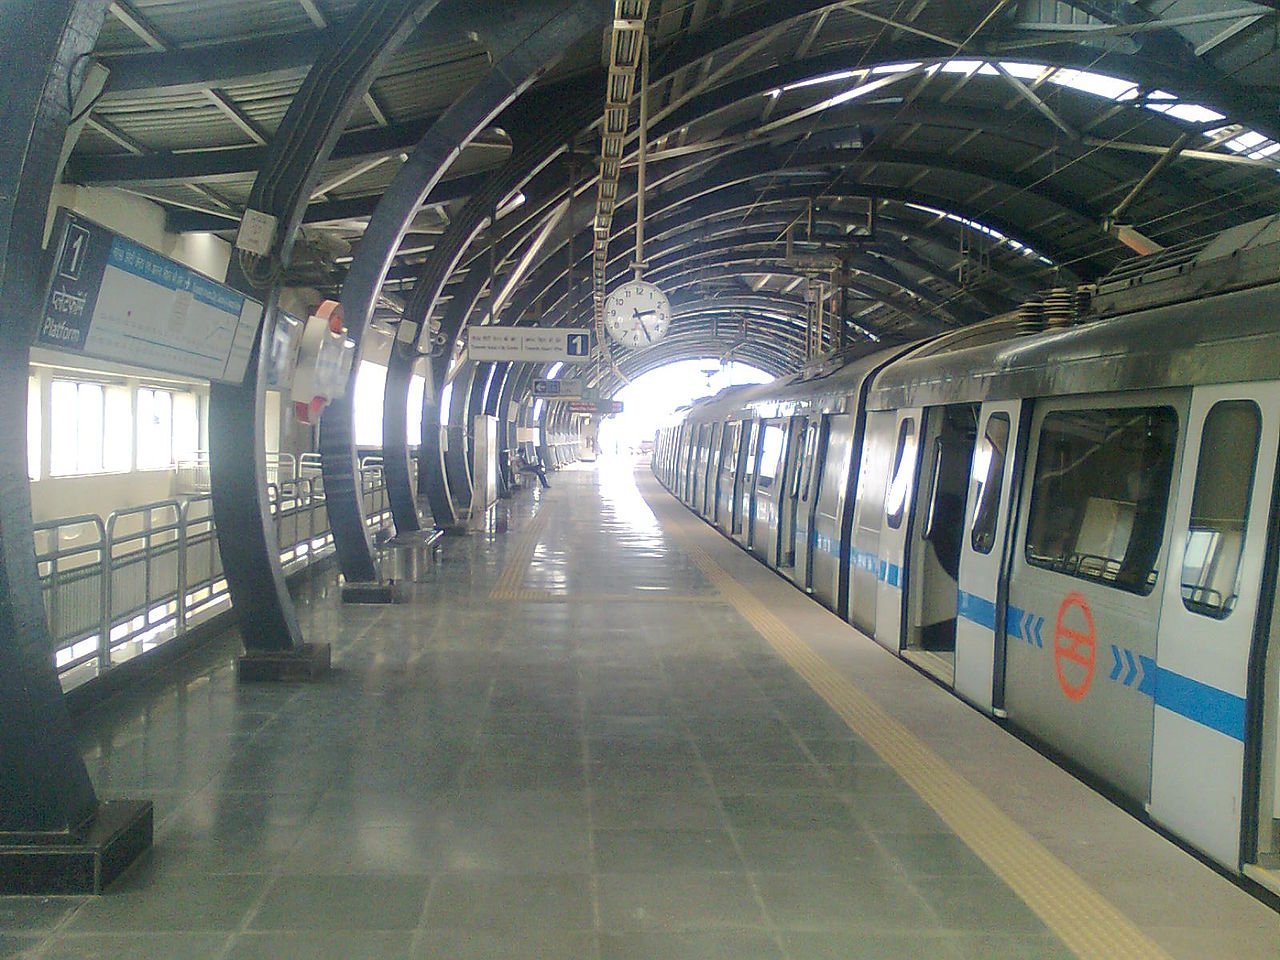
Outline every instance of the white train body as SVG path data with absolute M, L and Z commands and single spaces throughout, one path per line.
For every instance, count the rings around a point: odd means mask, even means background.
M 1148 813 L 1152 820 L 1233 872 L 1245 872 L 1274 889 L 1280 860 L 1280 723 L 1277 719 L 1280 641 L 1274 641 L 1279 519 L 1276 476 L 1280 410 L 1280 227 L 1280 218 L 1240 228 L 1181 258 L 1167 255 L 1100 284 L 1084 323 L 1029 333 L 1012 317 L 839 364 L 832 362 L 767 386 L 734 389 L 693 407 L 682 424 L 661 434 L 653 465 L 660 480 L 692 509 L 881 644 L 930 673 L 980 710 L 1002 717 Z

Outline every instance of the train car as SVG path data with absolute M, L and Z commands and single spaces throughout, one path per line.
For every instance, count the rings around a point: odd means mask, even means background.
M 1025 314 L 804 372 L 782 383 L 707 402 L 689 411 L 683 433 L 663 439 L 687 457 L 712 437 L 741 436 L 755 453 L 731 484 L 745 530 L 726 529 L 704 499 L 690 499 L 659 462 L 658 477 L 687 504 L 889 650 L 925 670 L 966 700 L 1052 749 L 1223 867 L 1280 892 L 1280 643 L 1274 643 L 1280 524 L 1276 478 L 1280 416 L 1280 217 L 1232 230 L 1206 244 L 1147 258 L 1099 283 L 1084 315 L 1062 326 L 1027 333 Z M 726 481 L 723 457 L 708 456 L 702 489 L 721 489 Z

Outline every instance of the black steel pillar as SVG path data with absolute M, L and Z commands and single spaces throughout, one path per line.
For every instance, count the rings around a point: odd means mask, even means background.
M 273 320 L 280 286 L 272 267 L 288 262 L 304 212 L 320 170 L 365 92 L 387 59 L 410 35 L 438 0 L 375 0 L 361 5 L 334 31 L 283 118 L 250 194 L 249 208 L 276 216 L 279 226 L 269 262 L 264 264 L 233 257 L 227 283 L 265 300 L 264 334 Z M 243 385 L 215 384 L 211 390 L 209 425 L 212 499 L 223 565 L 247 650 L 264 669 L 253 674 L 268 679 L 272 662 L 278 663 L 282 677 L 298 675 L 288 661 L 273 661 L 270 655 L 293 651 L 307 652 L 285 582 L 266 492 L 266 468 L 262 432 L 264 384 L 258 364 L 252 361 Z M 325 499 L 359 497 L 359 480 L 352 449 L 345 471 L 325 466 Z M 354 552 L 366 565 L 361 579 L 374 579 L 363 519 L 355 532 L 336 529 L 346 514 L 329 511 L 339 555 L 356 541 L 365 548 Z M 346 418 L 347 436 L 351 429 L 349 399 L 327 412 L 336 419 Z M 242 676 L 253 657 L 241 662 Z
M 446 478 L 453 502 L 470 506 L 472 498 L 472 484 L 470 466 L 470 452 L 472 427 L 470 409 L 471 384 L 475 375 L 476 364 L 465 363 L 454 378 L 446 424 L 448 445 L 445 455 Z
M 150 802 L 100 803 L 77 746 L 57 675 L 35 559 L 27 465 L 26 415 L 29 356 L 47 277 L 47 263 L 41 249 L 46 214 L 84 57 L 93 47 L 108 6 L 106 0 L 8 0 L 0 18 L 0 60 L 5 66 L 5 91 L 0 103 L 0 272 L 0 514 L 0 893 L 97 893 L 152 843 L 152 814 Z
M 397 536 L 420 530 L 421 525 L 409 471 L 409 457 L 407 437 L 407 402 L 417 355 L 411 343 L 406 343 L 396 338 L 389 356 L 384 390 L 382 454 L 389 501 Z
M 378 293 L 408 224 L 462 149 L 582 37 L 600 29 L 608 20 L 612 10 L 598 0 L 557 0 L 551 3 L 532 5 L 493 4 L 495 47 L 500 49 L 491 72 L 457 101 L 432 125 L 399 171 L 377 206 L 347 276 L 342 293 L 343 308 L 353 334 L 358 337 L 371 320 Z M 437 525 L 452 524 L 455 517 L 447 488 L 439 441 L 438 401 L 448 362 L 435 365 L 430 401 L 424 405 L 424 430 L 420 470 Z M 345 497 L 328 502 L 335 540 L 363 530 L 363 509 L 356 498 Z M 350 459 L 349 436 L 322 421 L 321 440 L 328 489 L 330 461 L 340 465 Z M 339 544 L 339 559 L 349 579 L 348 563 L 362 563 L 354 546 L 349 553 Z

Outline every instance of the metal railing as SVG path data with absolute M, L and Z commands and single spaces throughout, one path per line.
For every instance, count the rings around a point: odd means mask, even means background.
M 142 505 L 114 512 L 105 521 L 93 514 L 35 524 L 36 559 L 54 648 L 53 656 L 65 690 L 74 687 L 179 635 L 231 607 L 222 567 L 210 497 L 205 494 Z M 285 574 L 295 573 L 333 553 L 333 540 L 323 497 L 315 478 L 297 477 L 267 486 L 271 513 Z M 389 524 L 391 518 L 382 467 L 372 463 L 361 470 L 361 489 L 368 527 L 373 531 Z
M 209 464 L 209 451 L 197 451 L 192 457 L 179 459 L 176 465 L 176 488 L 182 495 L 208 493 L 210 487 Z M 267 478 L 270 484 L 290 482 L 300 476 L 298 460 L 292 455 L 285 453 L 266 453 Z

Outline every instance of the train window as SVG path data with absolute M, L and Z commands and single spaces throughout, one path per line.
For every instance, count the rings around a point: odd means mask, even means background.
M 804 465 L 803 460 L 805 453 L 804 442 L 808 433 L 807 420 L 802 419 L 793 425 L 791 444 L 791 449 L 787 456 L 791 466 L 789 477 L 790 484 L 789 495 L 793 500 L 799 498 L 803 483 Z
M 1186 549 L 1183 559 L 1181 596 L 1188 611 L 1223 620 L 1231 613 L 1237 597 L 1240 568 L 1260 434 L 1260 411 L 1252 401 L 1226 401 L 1215 404 L 1205 419 L 1192 502 Z
M 1177 416 L 1170 407 L 1136 407 L 1132 408 L 1056 411 L 1045 416 L 1040 432 L 1026 547 L 1027 563 L 1076 577 L 1101 582 L 1141 595 L 1149 595 L 1156 583 L 1158 555 L 1162 544 L 1177 433 Z
M 769 421 L 764 427 L 759 464 L 759 475 L 758 484 L 762 489 L 771 487 L 777 475 L 783 447 L 784 429 L 774 421 Z
M 723 469 L 730 478 L 737 474 L 739 450 L 741 435 L 741 422 L 732 422 L 726 429 L 722 441 L 722 459 Z
M 807 502 L 809 500 L 816 459 L 819 427 L 818 423 L 811 423 L 808 428 L 804 447 L 801 484 L 801 498 Z
M 996 413 L 989 418 L 983 438 L 974 453 L 972 480 L 975 487 L 975 506 L 973 523 L 971 531 L 971 545 L 973 550 L 982 554 L 990 553 L 994 544 L 998 518 L 998 508 L 1002 492 L 1003 476 L 1010 429 L 1010 422 L 1006 413 Z
M 900 425 L 892 477 L 886 500 L 886 509 L 887 521 L 890 528 L 897 529 L 901 526 L 906 510 L 906 506 L 915 470 L 917 441 L 915 434 L 913 418 L 905 418 Z

